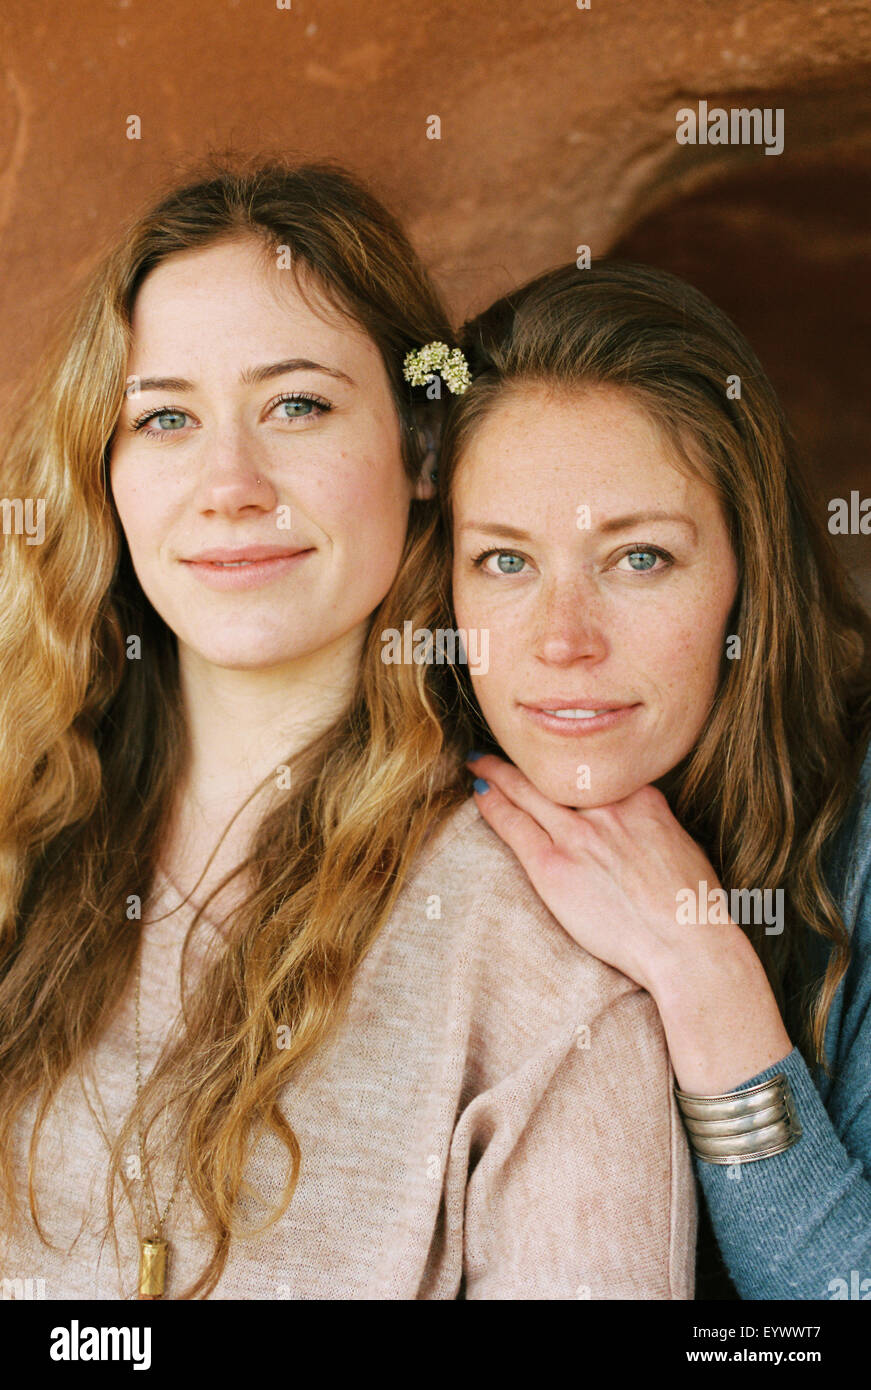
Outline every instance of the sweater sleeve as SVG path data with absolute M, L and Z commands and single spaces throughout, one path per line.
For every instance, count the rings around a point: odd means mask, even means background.
M 871 852 L 871 820 L 867 805 L 854 837 L 854 854 L 860 867 L 846 896 L 851 932 L 852 958 L 847 975 L 841 983 L 837 1035 L 826 1044 L 833 1071 L 824 1102 L 799 1049 L 735 1088 L 742 1091 L 781 1072 L 789 1079 L 803 1133 L 795 1145 L 781 1154 L 728 1168 L 693 1159 L 709 1208 L 712 1224 L 735 1286 L 743 1299 L 871 1299 Z
M 464 1298 L 485 1300 L 650 1299 L 691 1299 L 693 1294 L 696 1209 L 691 1162 L 673 1096 L 671 1068 L 655 1004 L 645 992 L 636 991 L 615 1000 L 592 1022 L 587 1046 L 580 1046 L 573 1025 L 530 1064 L 541 1081 L 530 1086 L 523 1070 L 475 1098 L 460 1120 L 471 1155 L 481 1151 L 466 1186 L 464 1227 Z
M 871 1023 L 867 1023 L 855 1046 L 864 1050 L 866 1076 L 848 1150 L 842 1141 L 797 1048 L 782 1062 L 770 1067 L 735 1089 L 742 1090 L 783 1072 L 790 1083 L 803 1133 L 793 1148 L 769 1158 L 728 1168 L 694 1159 L 697 1175 L 704 1191 L 715 1233 L 736 1288 L 743 1299 L 829 1299 L 871 1296 L 871 1188 L 868 1138 L 871 1133 L 871 1097 L 868 1093 L 871 1050 Z M 864 1293 L 849 1293 L 864 1281 Z

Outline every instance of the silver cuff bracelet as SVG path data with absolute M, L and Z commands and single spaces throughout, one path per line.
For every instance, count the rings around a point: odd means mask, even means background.
M 674 1092 L 685 1123 L 691 1147 L 698 1157 L 708 1163 L 727 1165 L 756 1161 L 784 1151 L 797 1142 L 802 1132 L 788 1080 L 784 1074 L 778 1074 L 769 1080 L 748 1089 L 715 1096 L 700 1096 L 683 1093 L 675 1085 Z

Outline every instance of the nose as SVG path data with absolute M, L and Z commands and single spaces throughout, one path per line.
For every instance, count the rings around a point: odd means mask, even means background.
M 537 619 L 536 656 L 547 665 L 567 666 L 579 661 L 599 662 L 607 655 L 608 650 L 602 601 L 593 583 L 583 581 L 575 576 L 549 582 L 542 591 Z
M 277 493 L 269 478 L 268 461 L 242 424 L 227 422 L 203 441 L 203 456 L 197 480 L 195 502 L 201 511 L 233 516 L 248 507 L 267 512 L 274 509 L 278 501 Z

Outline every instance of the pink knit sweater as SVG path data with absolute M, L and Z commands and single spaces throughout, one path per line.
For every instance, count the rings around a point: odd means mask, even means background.
M 691 1299 L 693 1291 L 696 1210 L 691 1163 L 672 1091 L 672 1075 L 658 1012 L 647 993 L 575 944 L 536 897 L 511 853 L 484 823 L 471 799 L 452 814 L 430 839 L 355 981 L 350 1006 L 340 1028 L 284 1092 L 282 1104 L 303 1147 L 300 1183 L 285 1216 L 260 1235 L 235 1241 L 213 1299 Z M 45 1298 L 136 1298 L 139 1240 L 132 1211 L 119 1189 L 118 1248 L 104 1234 L 107 1142 L 135 1097 L 135 1012 L 133 982 L 111 1025 L 93 1050 L 87 1076 L 69 1078 L 49 1118 L 37 1168 L 37 1195 L 50 1249 L 30 1230 L 14 1241 L 0 1232 L 0 1278 L 44 1280 Z M 177 1012 L 180 947 L 192 914 L 188 906 L 143 926 L 142 1021 L 143 1077 L 150 1070 Z M 165 1297 L 177 1297 L 203 1267 L 210 1249 L 182 1184 L 165 1226 L 172 1249 Z M 286 1151 L 272 1138 L 261 1141 L 250 1162 L 248 1180 L 268 1199 L 280 1192 Z M 143 916 L 170 912 L 179 899 L 161 879 Z M 172 1188 L 170 1155 L 153 1173 L 161 1212 Z M 16 1161 L 22 1192 L 32 1109 L 21 1127 Z

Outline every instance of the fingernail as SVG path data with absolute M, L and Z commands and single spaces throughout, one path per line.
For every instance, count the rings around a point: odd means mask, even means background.
M 474 781 L 474 790 L 480 794 L 486 793 L 489 789 L 489 783 L 483 779 L 477 778 Z
M 473 749 L 467 754 L 467 758 L 466 760 L 470 762 L 479 759 L 483 754 L 482 752 Z

